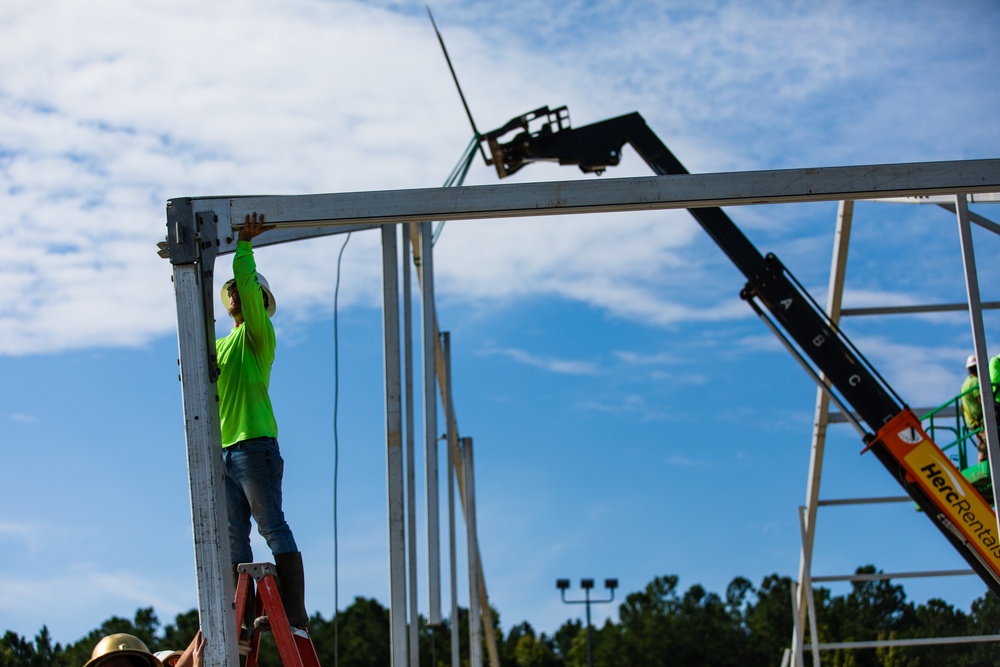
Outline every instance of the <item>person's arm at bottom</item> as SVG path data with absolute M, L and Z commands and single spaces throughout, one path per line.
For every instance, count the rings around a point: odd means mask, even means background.
M 175 667 L 201 667 L 206 642 L 200 630 L 199 630 L 189 645 L 185 650 L 176 663 Z

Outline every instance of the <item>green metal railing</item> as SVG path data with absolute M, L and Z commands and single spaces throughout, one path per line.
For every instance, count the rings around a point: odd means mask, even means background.
M 942 451 L 956 450 L 949 455 L 961 471 L 969 467 L 968 452 L 968 442 L 983 430 L 982 427 L 975 429 L 969 429 L 962 415 L 962 398 L 974 391 L 978 391 L 979 387 L 974 386 L 921 416 L 922 421 L 928 434 L 940 447 Z M 936 416 L 942 411 L 949 407 L 954 407 L 954 416 Z M 946 437 L 951 441 L 946 445 L 939 444 L 945 441 Z M 995 392 L 1000 385 L 993 385 Z M 972 451 L 976 450 L 975 442 Z M 944 438 L 945 433 L 949 434 Z

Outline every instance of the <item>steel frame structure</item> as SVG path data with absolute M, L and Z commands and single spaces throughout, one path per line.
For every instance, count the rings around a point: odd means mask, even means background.
M 403 478 L 397 235 L 394 227 L 397 223 L 517 217 L 560 214 L 869 199 L 940 195 L 954 195 L 960 214 L 967 194 L 1000 192 L 1000 159 L 642 177 L 632 178 L 310 195 L 173 198 L 167 202 L 167 239 L 162 252 L 172 263 L 178 321 L 178 338 L 200 619 L 207 642 L 205 665 L 237 667 L 235 618 L 225 601 L 234 598 L 227 551 L 217 403 L 213 279 L 216 255 L 235 250 L 236 231 L 250 212 L 262 213 L 276 228 L 255 245 L 301 240 L 333 233 L 382 227 L 388 523 L 389 535 L 392 665 L 402 667 L 407 661 Z M 991 450 L 995 478 L 1000 455 Z M 425 263 L 430 255 L 428 243 L 423 247 Z
M 798 508 L 801 546 L 797 588 L 793 597 L 794 630 L 792 644 L 785 657 L 798 667 L 803 664 L 803 651 L 809 648 L 814 666 L 820 666 L 820 651 L 852 649 L 1000 641 L 1000 635 L 991 635 L 829 643 L 818 641 L 816 613 L 811 584 L 825 582 L 882 580 L 921 577 L 963 576 L 977 574 L 973 569 L 886 573 L 867 575 L 854 574 L 814 576 L 811 571 L 818 509 L 823 506 L 913 502 L 909 496 L 820 500 L 820 490 L 828 424 L 848 422 L 843 413 L 830 414 L 828 393 L 822 389 L 817 389 L 805 504 Z M 960 304 L 933 304 L 898 307 L 841 308 L 854 214 L 854 201 L 840 201 L 836 223 L 827 296 L 826 313 L 836 325 L 844 316 L 883 315 L 965 311 L 970 314 L 973 346 L 979 358 L 987 358 L 981 311 L 999 307 L 998 302 L 981 302 L 969 224 L 974 223 L 995 234 L 1000 234 L 1000 225 L 967 209 L 969 197 L 896 198 L 879 200 L 905 204 L 936 204 L 957 217 L 968 301 Z M 980 203 L 999 203 L 1000 195 L 990 194 L 978 197 Z M 805 640 L 804 631 L 807 623 L 811 633 L 811 642 Z M 914 410 L 919 414 L 930 412 L 928 408 Z

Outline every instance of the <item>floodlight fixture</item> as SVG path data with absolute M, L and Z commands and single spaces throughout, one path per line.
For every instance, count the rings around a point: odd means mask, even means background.
M 591 591 L 595 585 L 595 580 L 591 578 L 581 578 L 580 585 L 586 596 L 581 600 L 566 600 L 566 593 L 570 585 L 570 579 L 556 579 L 556 586 L 560 591 L 562 602 L 569 604 L 584 604 L 586 608 L 586 631 L 587 663 L 588 667 L 593 667 L 592 629 L 590 605 L 595 604 L 611 603 L 614 599 L 614 592 L 618 585 L 618 580 L 614 578 L 604 579 L 604 585 L 610 592 L 610 596 L 606 599 L 591 599 Z

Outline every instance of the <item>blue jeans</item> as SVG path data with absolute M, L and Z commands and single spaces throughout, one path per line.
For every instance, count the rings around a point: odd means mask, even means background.
M 283 473 L 283 462 L 276 438 L 260 437 L 241 441 L 223 449 L 223 456 L 231 555 L 231 564 L 254 562 L 250 541 L 250 517 L 254 519 L 260 534 L 265 539 L 273 554 L 289 553 L 298 551 L 294 538 L 283 514 L 281 484 Z

